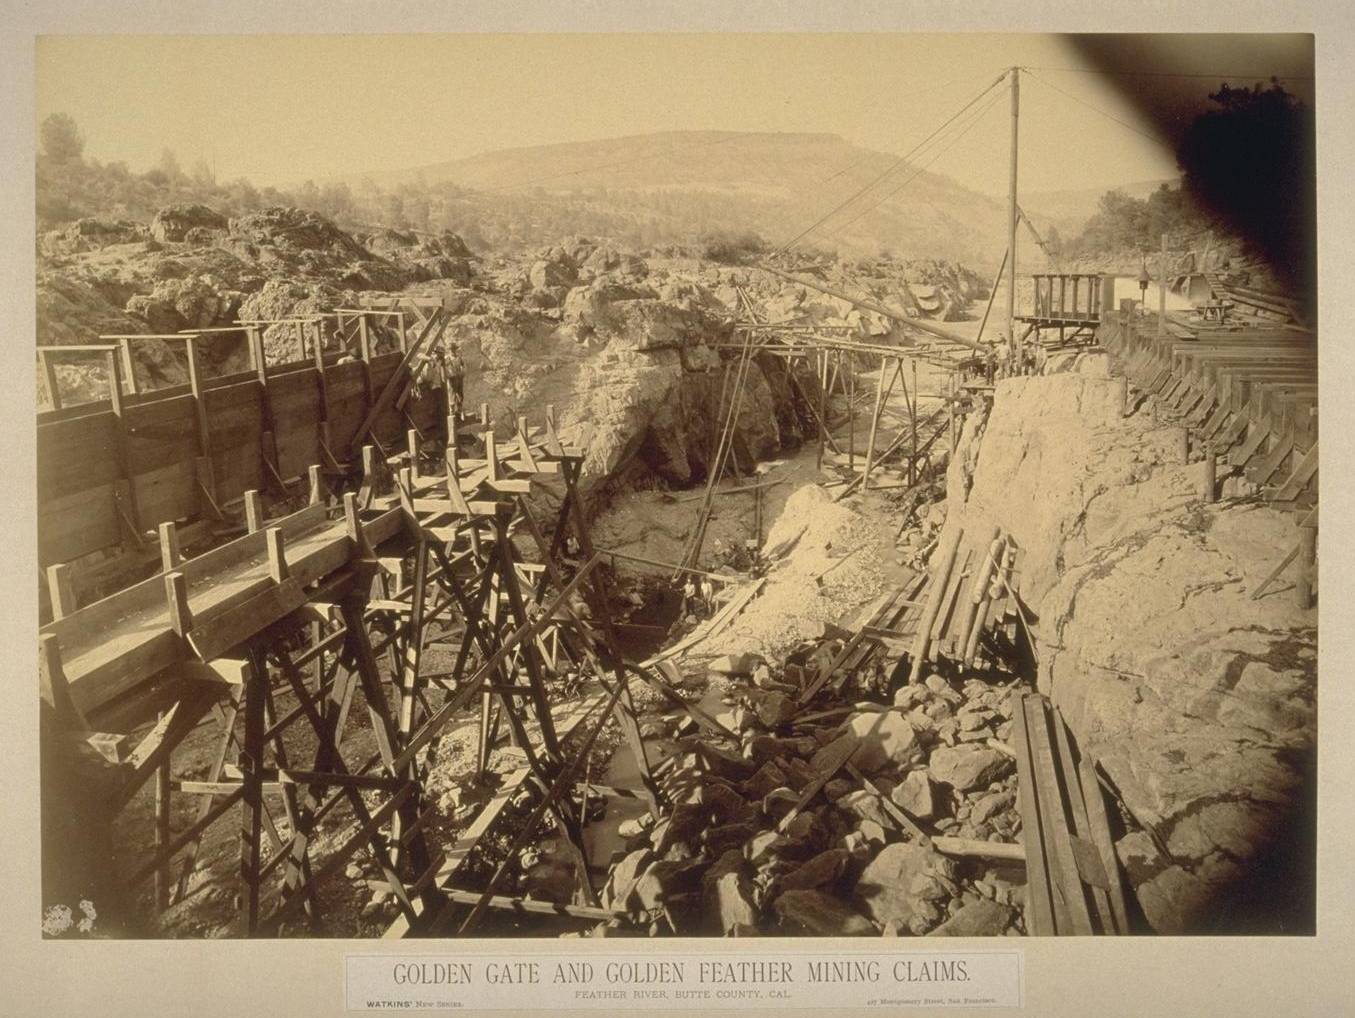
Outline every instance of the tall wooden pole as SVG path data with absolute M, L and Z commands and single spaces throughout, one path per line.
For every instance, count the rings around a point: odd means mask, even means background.
M 919 391 L 917 381 L 917 362 L 914 358 L 911 362 L 912 379 L 913 383 L 911 399 L 909 403 L 911 442 L 911 448 L 909 464 L 909 482 L 910 486 L 916 483 L 917 457 L 917 421 L 916 414 Z
M 1165 291 L 1167 279 L 1167 235 L 1165 231 L 1161 237 L 1161 247 L 1158 284 L 1159 288 L 1159 307 L 1157 335 L 1160 340 L 1165 334 Z
M 981 340 L 992 309 L 997 289 L 1001 282 L 1009 260 L 1009 252 L 1005 251 L 996 274 L 979 328 L 976 334 L 976 340 Z
M 1020 344 L 1016 332 L 1016 278 L 1018 214 L 1017 206 L 1018 154 L 1019 87 L 1019 67 L 1013 65 L 1010 69 L 1011 121 L 1008 205 L 1008 247 L 1007 270 L 1008 284 L 1007 307 L 1007 326 L 1013 369 L 1020 365 Z
M 819 376 L 819 386 L 818 445 L 816 463 L 816 469 L 822 469 L 824 451 L 826 435 L 828 356 L 827 350 L 816 351 L 816 364 Z

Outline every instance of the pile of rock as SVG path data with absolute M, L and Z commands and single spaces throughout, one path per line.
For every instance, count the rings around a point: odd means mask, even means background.
M 822 698 L 802 708 L 798 701 L 800 676 L 816 667 L 814 659 L 776 669 L 754 655 L 733 655 L 713 662 L 710 682 L 723 690 L 720 722 L 739 734 L 739 745 L 722 747 L 682 716 L 661 786 L 672 806 L 659 817 L 646 814 L 621 826 L 626 846 L 614 856 L 602 903 L 629 915 L 596 928 L 599 935 L 646 931 L 651 935 L 997 935 L 1022 933 L 1023 865 L 943 855 L 932 843 L 933 836 L 1011 842 L 1020 830 L 1013 757 L 1004 742 L 1012 730 L 1008 690 L 970 679 L 959 690 L 937 675 L 897 691 L 892 705 L 866 701 L 834 707 Z M 840 644 L 830 633 L 813 651 L 821 657 L 832 655 Z

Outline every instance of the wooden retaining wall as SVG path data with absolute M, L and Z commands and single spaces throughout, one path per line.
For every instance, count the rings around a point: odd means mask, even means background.
M 295 362 L 157 390 L 42 412 L 37 415 L 38 560 L 43 567 L 116 547 L 164 522 L 209 518 L 251 489 L 266 490 L 302 477 L 313 463 L 337 469 L 377 397 L 396 371 L 403 355 L 397 351 L 318 367 L 314 361 Z M 413 427 L 429 435 L 442 433 L 446 411 L 438 394 L 425 392 L 379 415 L 371 432 L 382 447 L 402 447 L 406 431 Z

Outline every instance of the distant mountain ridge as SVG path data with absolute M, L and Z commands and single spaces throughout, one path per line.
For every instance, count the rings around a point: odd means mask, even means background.
M 845 254 L 872 255 L 886 250 L 902 257 L 951 258 L 980 268 L 996 266 L 1005 245 L 1005 201 L 967 189 L 946 176 L 899 163 L 897 156 L 856 146 L 835 134 L 707 131 L 676 131 L 508 149 L 398 170 L 371 172 L 343 178 L 350 187 L 436 194 L 441 219 L 457 230 L 459 220 L 491 223 L 485 239 L 500 243 L 507 234 L 515 243 L 554 242 L 544 230 L 561 230 L 577 219 L 579 233 L 622 232 L 638 243 L 682 242 L 714 232 L 754 231 L 775 247 L 793 237 L 846 200 L 846 206 L 802 241 L 805 246 L 837 247 Z M 1065 225 L 1068 215 L 1047 216 L 1037 195 L 1022 200 L 1031 217 Z M 857 200 L 850 196 L 883 173 L 885 178 Z M 465 231 L 473 239 L 477 230 L 467 224 Z

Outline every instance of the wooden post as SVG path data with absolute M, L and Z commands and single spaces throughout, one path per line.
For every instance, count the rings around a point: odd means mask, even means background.
M 373 551 L 367 539 L 361 518 L 356 493 L 345 492 L 342 500 L 346 534 L 354 544 L 360 557 L 368 558 L 372 557 Z
M 117 351 L 109 350 L 105 352 L 105 364 L 108 380 L 111 410 L 114 416 L 115 438 L 115 455 L 120 477 L 115 489 L 115 499 L 124 515 L 124 521 L 131 533 L 131 543 L 138 549 L 143 548 L 142 526 L 129 468 L 129 458 L 127 450 L 127 432 L 125 423 L 120 360 Z
M 77 602 L 72 582 L 70 565 L 59 563 L 48 567 L 46 572 L 49 596 L 53 619 L 58 620 L 72 614 L 77 608 Z
M 1315 592 L 1315 574 L 1317 543 L 1317 527 L 1314 525 L 1300 526 L 1299 550 L 1295 588 L 1296 592 L 1296 602 L 1299 608 L 1305 610 L 1313 608 Z
M 171 746 L 166 752 L 163 760 L 156 769 L 154 795 L 155 824 L 154 839 L 155 850 L 158 855 L 170 841 L 172 804 L 171 761 L 173 749 Z M 153 892 L 156 909 L 162 911 L 168 906 L 172 879 L 170 860 L 166 859 L 155 871 Z M 160 721 L 164 718 L 163 711 L 159 716 Z
M 406 433 L 406 442 L 409 461 L 409 466 L 412 472 L 417 473 L 419 461 L 419 449 L 420 445 L 419 436 L 419 432 L 415 429 L 408 429 Z
M 284 537 L 280 527 L 275 526 L 268 528 L 265 532 L 265 541 L 267 550 L 269 574 L 274 583 L 281 584 L 288 578 L 289 574 L 285 553 Z
M 327 491 L 320 466 L 317 464 L 313 464 L 308 467 L 309 497 L 309 505 L 321 504 L 327 500 Z
M 1213 449 L 1206 446 L 1204 459 L 1201 465 L 1200 496 L 1208 503 L 1216 502 L 1216 458 Z
M 189 334 L 185 339 L 185 350 L 190 388 L 193 397 L 198 436 L 198 448 L 197 471 L 199 484 L 207 495 L 208 504 L 200 515 L 217 516 L 215 500 L 217 496 L 211 450 L 210 427 L 204 398 L 196 335 Z
M 424 617 L 426 597 L 428 553 L 427 541 L 420 540 L 415 543 L 410 613 L 407 623 L 400 664 L 399 681 L 400 692 L 398 722 L 399 744 L 403 749 L 414 729 L 414 714 L 419 688 L 419 669 L 424 633 Z M 397 816 L 392 823 L 392 846 L 394 861 L 397 865 L 401 854 L 400 835 L 403 828 L 403 818 Z M 405 774 L 408 780 L 418 782 L 418 764 L 411 760 Z
M 493 482 L 499 480 L 499 470 L 495 434 L 492 427 L 483 433 L 488 481 Z
M 182 573 L 177 571 L 165 574 L 164 583 L 171 628 L 181 637 L 185 637 L 192 627 L 192 615 L 188 600 L 186 579 Z
M 853 353 L 848 350 L 848 396 L 849 424 L 849 470 L 855 472 L 855 446 L 854 442 L 856 409 L 855 404 L 855 390 L 856 376 Z
M 169 572 L 177 568 L 181 564 L 182 558 L 176 525 L 172 520 L 160 524 L 158 530 L 162 571 Z
M 251 667 L 245 681 L 243 740 L 237 763 L 241 771 L 242 801 L 240 840 L 241 872 L 244 888 L 241 904 L 246 935 L 252 935 L 257 929 L 259 918 L 262 848 L 261 842 L 263 806 L 262 795 L 262 773 L 264 738 L 264 686 L 267 681 L 266 667 L 257 652 L 251 655 Z
M 37 352 L 39 362 L 48 392 L 49 401 L 53 410 L 58 410 L 62 409 L 59 384 L 55 369 L 55 365 L 47 350 L 40 348 Z
M 919 395 L 917 379 L 917 361 L 915 357 L 911 362 L 912 381 L 913 381 L 911 400 L 909 404 L 910 420 L 911 448 L 909 466 L 909 486 L 916 484 L 917 478 L 917 418 L 916 414 Z
M 123 336 L 118 340 L 123 362 L 123 370 L 129 394 L 135 394 L 139 393 L 135 372 L 135 364 L 132 354 L 130 337 Z
M 373 445 L 368 444 L 362 447 L 362 478 L 361 487 L 364 507 L 369 506 L 371 499 L 380 493 L 383 482 L 381 463 Z
M 1012 66 L 1009 71 L 1010 79 L 1010 142 L 1008 208 L 1008 262 L 1007 328 L 1012 364 L 1018 366 L 1021 362 L 1020 342 L 1016 333 L 1016 279 L 1018 210 L 1017 205 L 1019 93 L 1019 66 Z
M 888 364 L 893 363 L 895 372 L 899 371 L 899 362 L 895 360 L 891 362 L 888 358 L 881 358 L 881 361 L 877 391 L 868 439 L 861 491 L 868 489 L 876 438 L 885 396 L 885 384 L 886 368 Z M 893 380 L 891 376 L 891 390 Z
M 71 697 L 69 684 L 64 672 L 58 638 L 52 633 L 39 633 L 39 683 L 41 700 L 50 706 L 59 725 L 64 728 L 87 732 L 90 728 Z
M 1166 332 L 1166 318 L 1165 297 L 1167 281 L 1167 234 L 1165 231 L 1161 237 L 1161 249 L 1159 269 L 1159 304 L 1157 337 L 1160 339 L 1164 337 Z
M 414 506 L 414 478 L 413 471 L 407 467 L 399 470 L 396 479 L 397 495 L 401 505 L 405 510 L 411 522 L 417 525 L 417 517 Z
M 818 372 L 819 388 L 818 445 L 816 459 L 816 469 L 822 469 L 826 438 L 827 392 L 826 384 L 827 378 L 827 364 L 828 354 L 826 350 L 818 350 L 816 354 L 816 368 Z
M 243 498 L 248 532 L 253 533 L 263 528 L 264 516 L 262 499 L 260 493 L 257 489 L 250 489 L 244 492 Z
M 364 363 L 369 363 L 371 359 L 371 338 L 368 320 L 365 312 L 358 315 L 359 333 L 359 348 L 360 358 Z
M 963 533 L 962 528 L 957 525 L 953 529 L 943 545 L 939 546 L 934 554 L 936 561 L 936 568 L 931 578 L 926 606 L 917 628 L 912 653 L 912 665 L 909 681 L 913 685 L 921 681 L 927 658 L 927 652 L 932 629 L 939 617 Z

